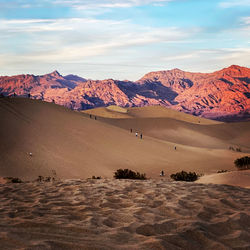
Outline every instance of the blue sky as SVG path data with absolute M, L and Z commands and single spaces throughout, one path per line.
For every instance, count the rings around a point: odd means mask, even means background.
M 56 69 L 63 75 L 72 73 L 86 78 L 97 79 L 103 79 L 107 78 L 137 80 L 147 72 L 177 68 L 188 71 L 199 72 L 211 72 L 233 64 L 250 67 L 250 0 L 212 0 L 208 1 L 194 0 L 0 0 L 0 75 L 12 75 L 24 73 L 41 74 L 48 73 Z

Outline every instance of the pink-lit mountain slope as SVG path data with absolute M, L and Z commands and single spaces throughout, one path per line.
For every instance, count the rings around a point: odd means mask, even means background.
M 112 80 L 88 80 L 74 75 L 62 76 L 57 71 L 41 76 L 28 75 L 6 76 L 0 77 L 0 92 L 4 95 L 16 95 L 24 96 L 30 94 L 32 98 L 39 99 L 60 104 L 73 109 L 80 110 L 97 107 L 112 105 L 116 105 L 126 107 L 137 106 L 160 105 L 199 116 L 213 119 L 224 120 L 246 120 L 250 118 L 250 69 L 248 68 L 233 65 L 229 67 L 212 73 L 193 73 L 187 72 L 177 69 L 149 73 L 136 82 Z

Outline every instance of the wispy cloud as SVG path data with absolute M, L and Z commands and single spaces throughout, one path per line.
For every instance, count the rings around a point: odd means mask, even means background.
M 136 50 L 146 46 L 166 44 L 169 43 L 180 42 L 196 33 L 196 30 L 185 30 L 174 27 L 153 28 L 133 24 L 127 20 L 121 21 L 92 19 L 84 18 L 70 18 L 66 19 L 43 19 L 9 20 L 0 20 L 0 33 L 6 36 L 9 41 L 14 41 L 16 37 L 21 35 L 26 38 L 23 41 L 19 39 L 18 44 L 11 44 L 18 47 L 18 51 L 14 51 L 13 45 L 11 49 L 17 54 L 17 57 L 25 57 L 25 60 L 50 61 L 75 61 L 80 61 L 86 58 L 101 55 L 115 53 L 124 54 L 132 50 L 132 54 Z M 8 48 L 4 48 L 4 43 L 0 51 L 2 53 L 8 53 Z M 8 46 L 8 42 L 5 40 L 5 46 Z
M 48 6 L 66 6 L 77 9 L 86 9 L 109 8 L 127 8 L 137 6 L 143 6 L 152 4 L 153 5 L 162 5 L 168 2 L 175 1 L 177 0 L 52 0 L 30 0 L 26 1 L 20 0 L 11 0 L 13 1 L 6 0 L 2 0 L 0 3 L 0 8 L 4 9 L 15 8 L 36 8 Z
M 224 1 L 219 3 L 219 6 L 223 8 L 229 8 L 245 6 L 250 6 L 250 0 L 232 0 L 230 1 Z
M 249 17 L 245 17 L 241 18 L 242 23 L 246 25 L 250 25 L 250 15 Z
M 141 65 L 148 65 L 153 67 L 149 70 L 156 70 L 177 67 L 187 70 L 198 71 L 212 70 L 232 64 L 249 65 L 247 61 L 249 57 L 250 19 L 247 11 L 250 5 L 250 0 L 216 0 L 212 1 L 180 0 L 0 0 L 0 74 L 8 72 L 23 73 L 29 70 L 41 73 L 57 68 L 65 73 L 93 72 L 94 78 L 113 77 L 116 73 L 118 78 L 125 78 L 136 79 L 138 75 L 142 76 Z M 128 67 L 131 72 L 131 78 L 127 71 Z M 125 68 L 121 65 L 135 65 L 132 67 L 126 66 Z M 151 6 L 163 6 L 155 9 Z
M 131 7 L 138 6 L 153 4 L 162 4 L 175 0 L 71 0 L 73 1 L 65 0 L 57 0 L 53 2 L 53 4 L 66 5 L 79 9 L 87 9 L 106 8 L 127 8 Z

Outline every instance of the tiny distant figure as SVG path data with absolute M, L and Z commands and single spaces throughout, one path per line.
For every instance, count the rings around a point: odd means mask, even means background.
M 163 169 L 160 174 L 160 176 L 164 176 L 165 175 Z
M 176 151 L 176 146 L 174 148 Z
M 142 134 L 140 134 L 140 139 L 142 139 Z
M 95 115 L 95 120 L 97 120 L 96 116 Z
M 90 115 L 89 115 L 91 119 L 92 117 L 91 113 Z
M 131 127 L 130 131 L 132 134 L 133 131 Z
M 29 156 L 33 157 L 31 156 L 33 155 L 32 152 L 31 153 L 30 151 Z
M 16 97 L 16 93 L 14 93 L 13 96 Z
M 29 92 L 28 94 L 28 98 L 31 98 L 31 96 Z
M 136 137 L 138 137 L 138 133 L 137 132 L 135 133 Z

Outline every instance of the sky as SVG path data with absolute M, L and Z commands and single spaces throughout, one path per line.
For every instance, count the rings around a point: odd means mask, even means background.
M 150 71 L 166 70 L 176 68 L 193 72 L 212 72 L 236 64 L 241 66 L 250 67 L 250 0 L 127 0 L 0 0 L 0 75 L 32 74 L 41 75 L 57 70 L 63 75 L 75 74 L 88 79 L 104 79 L 137 80 Z

